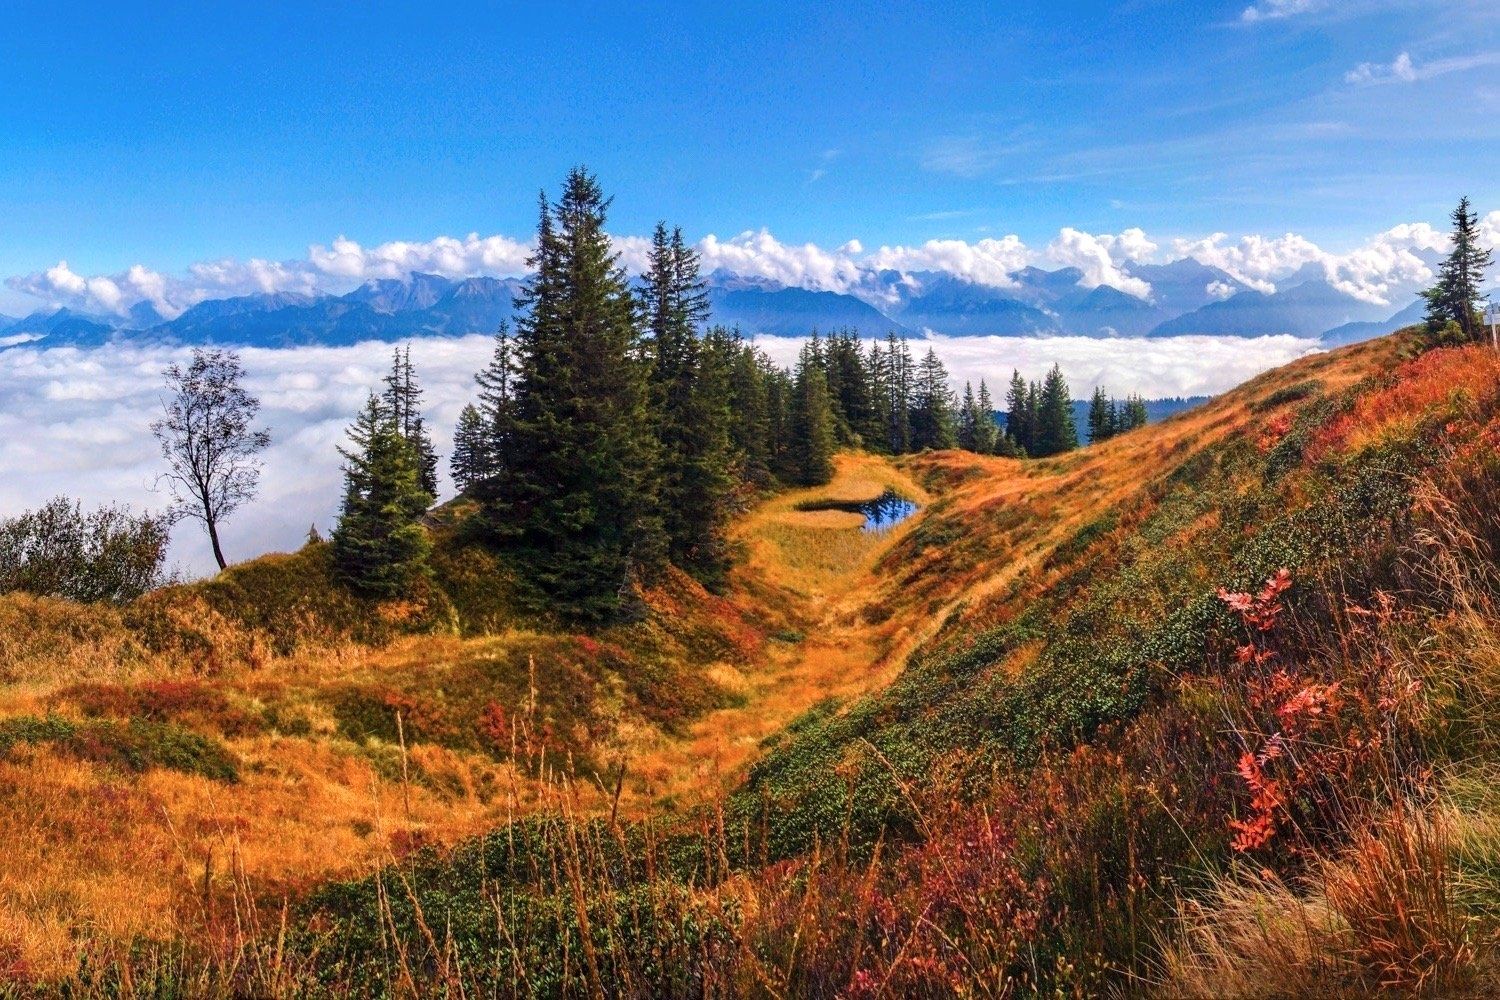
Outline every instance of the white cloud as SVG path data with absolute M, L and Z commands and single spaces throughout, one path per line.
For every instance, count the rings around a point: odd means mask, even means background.
M 1446 252 L 1450 238 L 1424 222 L 1397 226 L 1373 238 L 1361 247 L 1342 255 L 1330 255 L 1323 261 L 1329 282 L 1340 290 L 1357 299 L 1379 305 L 1390 305 L 1399 290 L 1410 291 L 1432 279 L 1433 271 L 1415 251 Z
M 1288 18 L 1296 15 L 1315 11 L 1322 5 L 1320 0 L 1262 0 L 1243 9 L 1240 20 L 1250 23 Z
M 67 306 L 93 313 L 124 316 L 134 304 L 147 300 L 168 320 L 205 299 L 284 292 L 313 294 L 333 288 L 342 290 L 373 278 L 402 278 L 414 270 L 456 278 L 482 274 L 505 276 L 523 274 L 530 246 L 503 236 L 482 237 L 474 233 L 462 238 L 443 236 L 427 241 L 394 241 L 367 248 L 341 235 L 328 246 L 310 245 L 306 259 L 285 261 L 229 258 L 191 264 L 182 277 L 168 277 L 138 264 L 119 274 L 86 277 L 75 274 L 65 261 L 43 272 L 7 279 L 7 286 L 56 306 Z
M 94 311 L 114 313 L 125 311 L 120 307 L 126 296 L 121 286 L 125 276 L 102 276 L 86 277 L 77 275 L 64 260 L 42 272 L 11 280 L 8 285 L 16 290 L 49 301 L 66 301 Z
M 1227 233 L 1215 233 L 1199 239 L 1175 239 L 1172 244 L 1177 257 L 1190 257 L 1206 265 L 1219 268 L 1249 287 L 1267 293 L 1275 292 L 1275 280 L 1288 276 L 1308 263 L 1321 261 L 1325 255 L 1321 249 L 1304 237 L 1289 233 L 1280 237 L 1268 238 L 1258 235 L 1243 236 L 1237 244 L 1226 245 Z
M 501 235 L 482 237 L 473 232 L 464 238 L 441 236 L 425 241 L 393 241 L 369 247 L 342 236 L 325 245 L 311 245 L 306 258 L 281 261 L 253 258 L 198 262 L 173 277 L 138 264 L 114 275 L 79 275 L 64 261 L 42 272 L 8 278 L 5 284 L 46 304 L 120 316 L 144 300 L 169 319 L 203 300 L 258 293 L 294 292 L 309 295 L 345 291 L 370 278 L 400 278 L 414 270 L 458 278 L 476 275 L 517 276 L 525 273 L 530 244 Z M 724 240 L 710 233 L 697 244 L 706 272 L 718 269 L 792 286 L 857 294 L 877 303 L 894 294 L 889 284 L 872 281 L 874 271 L 939 272 L 992 288 L 1014 287 L 1013 272 L 1032 264 L 1076 266 L 1083 272 L 1082 287 L 1106 285 L 1148 300 L 1150 285 L 1129 273 L 1131 264 L 1155 260 L 1161 247 L 1138 227 L 1115 234 L 1092 234 L 1066 226 L 1043 250 L 1033 250 L 1018 236 L 930 240 L 914 245 L 882 245 L 870 251 L 857 239 L 827 250 L 815 243 L 785 244 L 767 229 L 748 230 Z M 1377 304 L 1427 276 L 1418 252 L 1443 248 L 1446 239 L 1426 223 L 1399 225 L 1344 255 L 1327 252 L 1301 235 L 1245 235 L 1235 242 L 1225 233 L 1171 240 L 1172 252 L 1220 268 L 1249 287 L 1268 292 L 1309 262 L 1322 265 L 1330 281 L 1357 298 Z M 650 240 L 621 234 L 611 238 L 623 266 L 633 274 L 645 269 Z M 1491 212 L 1484 223 L 1500 235 L 1500 212 Z
M 1488 247 L 1500 250 L 1500 209 L 1489 213 L 1481 218 L 1479 228 L 1479 239 Z
M 858 241 L 852 241 L 832 251 L 825 250 L 812 243 L 793 245 L 781 243 L 766 228 L 756 231 L 747 231 L 724 241 L 711 233 L 698 244 L 705 272 L 721 268 L 742 276 L 766 278 L 787 285 L 833 291 L 845 291 L 859 283 L 863 273 L 855 258 L 863 251 Z
M 1227 234 L 1218 233 L 1196 240 L 1174 240 L 1174 252 L 1218 268 L 1255 290 L 1270 293 L 1277 290 L 1277 282 L 1292 276 L 1309 264 L 1318 264 L 1329 284 L 1356 299 L 1376 305 L 1388 305 L 1402 293 L 1413 292 L 1433 275 L 1430 268 L 1417 251 L 1445 252 L 1449 238 L 1426 223 L 1401 224 L 1368 240 L 1364 245 L 1342 254 L 1330 253 L 1301 235 L 1290 233 L 1273 239 L 1256 235 L 1244 236 L 1237 244 L 1226 244 Z M 1224 291 L 1211 285 L 1207 289 L 1211 295 Z
M 1345 82 L 1355 84 L 1368 83 L 1386 79 L 1413 82 L 1418 78 L 1410 54 L 1402 51 L 1390 65 L 1366 62 L 1360 64 L 1345 74 Z
M 1365 62 L 1348 71 L 1344 78 L 1346 83 L 1358 85 L 1384 83 L 1412 83 L 1453 73 L 1500 65 L 1500 52 L 1484 52 L 1429 61 L 1418 65 L 1408 52 L 1403 51 L 1390 63 Z
M 1000 239 L 984 238 L 972 243 L 955 239 L 939 239 L 929 240 L 917 246 L 882 246 L 865 259 L 865 263 L 876 270 L 931 271 L 946 273 L 977 284 L 995 287 L 1012 287 L 1016 284 L 1010 275 L 1031 262 L 1031 253 L 1017 235 L 1008 235 Z
M 1096 236 L 1065 226 L 1048 248 L 1049 257 L 1061 264 L 1078 268 L 1084 273 L 1079 285 L 1090 288 L 1106 285 L 1147 301 L 1151 299 L 1151 286 L 1143 280 L 1127 275 L 1120 269 L 1119 261 L 1140 261 L 1148 259 L 1157 248 L 1140 229 L 1128 230 L 1118 236 L 1108 235 Z
M 1227 299 L 1237 291 L 1237 287 L 1233 283 L 1216 280 L 1208 283 L 1205 287 L 1205 293 L 1216 299 L 1221 300 Z
M 339 236 L 330 247 L 315 245 L 309 249 L 308 264 L 323 275 L 357 281 L 403 278 L 411 272 L 434 273 L 445 277 L 458 278 L 481 274 L 511 277 L 525 273 L 530 246 L 501 235 L 480 238 L 476 232 L 461 239 L 445 236 L 420 242 L 392 241 L 365 250 L 358 242 Z

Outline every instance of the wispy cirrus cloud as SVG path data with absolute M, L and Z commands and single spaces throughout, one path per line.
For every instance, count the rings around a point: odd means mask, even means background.
M 1389 63 L 1364 62 L 1345 73 L 1345 83 L 1357 85 L 1388 83 L 1413 83 L 1455 73 L 1500 65 L 1500 51 L 1484 52 L 1433 60 L 1418 64 L 1408 52 L 1403 51 Z
M 1245 23 L 1255 23 L 1289 18 L 1316 11 L 1324 6 L 1323 0 L 1262 0 L 1243 9 L 1239 19 Z

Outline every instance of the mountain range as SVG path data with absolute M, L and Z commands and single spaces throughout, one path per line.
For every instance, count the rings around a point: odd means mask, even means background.
M 803 336 L 812 330 L 852 329 L 866 336 L 938 334 L 1020 336 L 1055 335 L 1158 337 L 1194 334 L 1245 336 L 1287 334 L 1341 344 L 1381 335 L 1420 318 L 1421 300 L 1397 312 L 1351 297 L 1332 285 L 1317 265 L 1309 265 L 1268 293 L 1248 286 L 1224 271 L 1188 258 L 1167 264 L 1129 264 L 1125 273 L 1151 285 L 1149 301 L 1102 284 L 1087 288 L 1082 270 L 1027 267 L 1013 273 L 1004 287 L 974 283 L 948 273 L 872 270 L 848 291 L 814 290 L 716 270 L 708 279 L 713 322 L 738 327 L 749 335 Z M 342 295 L 276 292 L 202 301 L 169 320 L 144 301 L 124 316 L 93 315 L 66 308 L 42 309 L 22 319 L 0 318 L 0 348 L 20 344 L 94 346 L 117 339 L 194 344 L 276 347 L 316 344 L 336 345 L 493 331 L 514 317 L 523 279 L 484 277 L 457 279 L 414 272 L 403 279 L 373 279 Z

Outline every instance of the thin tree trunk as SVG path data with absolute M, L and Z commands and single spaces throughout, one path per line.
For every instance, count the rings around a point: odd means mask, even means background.
M 227 563 L 221 549 L 215 522 L 212 518 L 205 521 L 214 556 L 221 571 L 227 568 Z

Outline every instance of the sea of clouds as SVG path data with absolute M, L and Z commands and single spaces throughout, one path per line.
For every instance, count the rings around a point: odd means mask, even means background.
M 170 496 L 158 478 L 164 464 L 149 425 L 161 412 L 162 369 L 188 356 L 188 349 L 120 343 L 91 349 L 13 347 L 0 351 L 0 516 L 12 516 L 62 494 L 90 504 L 123 503 L 137 510 L 164 508 Z M 340 487 L 340 446 L 350 420 L 389 367 L 392 345 L 375 343 L 352 346 L 243 350 L 248 388 L 262 400 L 261 424 L 271 431 L 258 498 L 228 520 L 222 532 L 226 553 L 232 561 L 298 546 L 312 524 L 326 533 L 336 518 Z M 1316 342 L 1287 336 L 1251 338 L 1194 336 L 1158 339 L 939 337 L 911 342 L 915 355 L 935 346 L 960 391 L 965 381 L 987 380 L 999 404 L 1013 368 L 1037 379 L 1055 362 L 1060 364 L 1076 397 L 1086 397 L 1097 384 L 1119 397 L 1134 391 L 1149 397 L 1206 395 L 1224 391 L 1257 373 L 1318 349 Z M 444 462 L 460 408 L 474 396 L 473 373 L 487 362 L 493 346 L 489 336 L 416 340 L 410 346 L 426 396 L 424 408 Z M 186 576 L 212 571 L 212 556 L 195 522 L 177 526 L 170 560 Z M 791 366 L 802 341 L 762 336 L 757 343 L 776 363 Z

